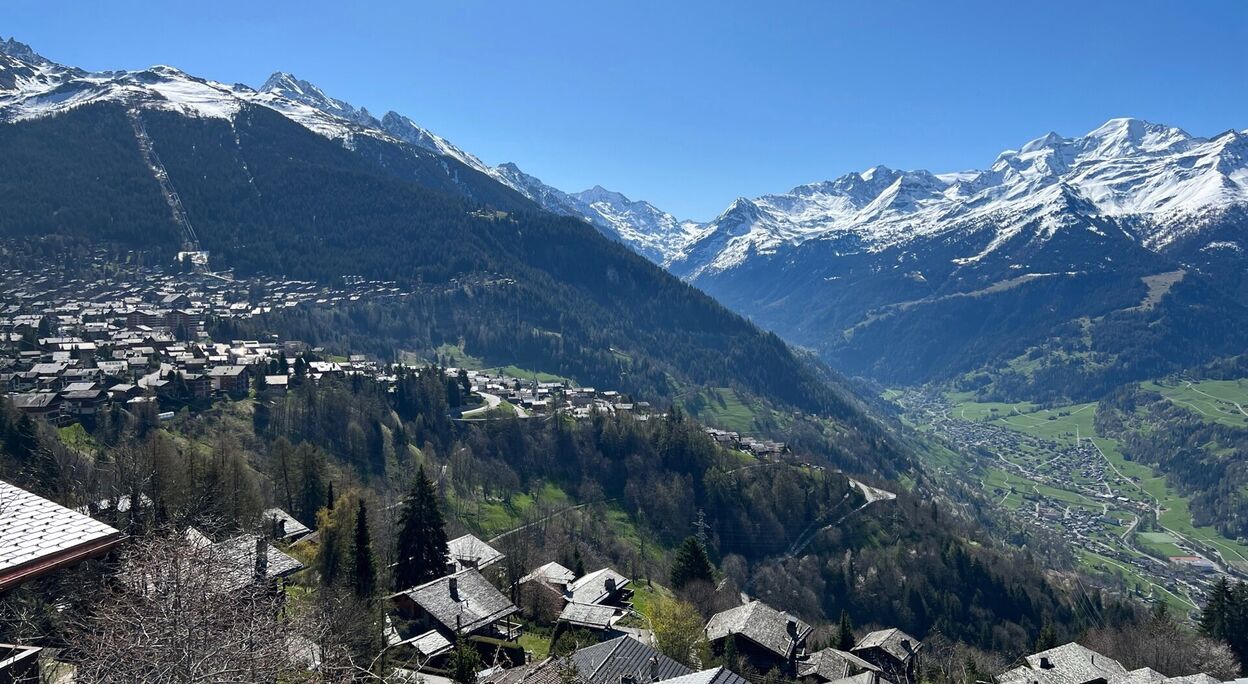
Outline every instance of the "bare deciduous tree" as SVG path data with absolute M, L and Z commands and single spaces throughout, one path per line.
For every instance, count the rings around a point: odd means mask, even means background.
M 81 620 L 72 645 L 80 682 L 242 682 L 277 681 L 279 675 L 289 678 L 313 665 L 316 657 L 306 647 L 315 643 L 296 623 L 283 615 L 281 595 L 262 582 L 250 582 L 254 570 L 214 545 L 188 545 L 179 534 L 151 536 L 133 543 L 124 554 L 117 577 L 91 614 Z

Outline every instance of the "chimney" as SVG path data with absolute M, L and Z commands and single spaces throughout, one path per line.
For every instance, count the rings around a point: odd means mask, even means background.
M 649 682 L 655 682 L 658 678 L 658 668 L 659 664 L 657 656 L 652 655 L 648 661 L 648 666 Z
M 456 577 L 450 577 L 448 582 L 449 588 L 449 592 L 451 599 L 457 602 L 460 601 L 458 589 L 458 581 Z
M 798 635 L 798 627 L 797 623 L 793 618 L 789 618 L 786 625 L 786 630 L 791 639 L 796 640 Z
M 1053 669 L 1054 666 L 1048 657 L 1040 657 L 1040 669 L 1045 670 Z
M 263 581 L 267 576 L 268 562 L 267 553 L 268 547 L 267 540 L 261 535 L 257 535 L 255 543 L 254 576 L 258 582 Z
M 912 651 L 912 647 L 911 643 L 909 639 L 902 639 L 900 642 L 901 647 L 908 653 Z
M 605 589 L 610 593 L 614 593 L 616 590 L 616 582 L 614 578 L 608 577 L 605 581 Z

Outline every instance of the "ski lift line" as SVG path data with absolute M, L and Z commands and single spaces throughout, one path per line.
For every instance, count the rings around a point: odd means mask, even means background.
M 171 210 L 174 219 L 183 232 L 184 251 L 193 252 L 200 252 L 199 241 L 179 196 L 173 186 L 166 168 L 159 158 L 143 123 L 138 108 L 132 108 L 127 111 L 140 150 L 152 171 Z

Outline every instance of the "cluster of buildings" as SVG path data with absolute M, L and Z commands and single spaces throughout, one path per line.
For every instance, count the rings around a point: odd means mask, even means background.
M 510 585 L 503 570 L 505 554 L 470 533 L 450 541 L 443 577 L 390 594 L 384 647 L 403 664 L 394 673 L 398 678 L 435 680 L 449 674 L 451 651 L 463 640 L 480 650 L 485 669 L 477 674 L 480 684 L 754 684 L 774 674 L 797 684 L 918 684 L 923 643 L 897 628 L 872 631 L 847 649 L 809 647 L 814 628 L 796 616 L 754 599 L 712 615 L 702 631 L 714 661 L 697 670 L 658 651 L 643 616 L 634 609 L 632 581 L 608 566 L 580 575 L 557 562 L 543 563 Z M 122 531 L 0 480 L 0 595 L 26 582 L 109 553 L 127 540 Z M 210 570 L 211 591 L 223 600 L 247 587 L 282 595 L 286 580 L 305 566 L 274 543 L 316 542 L 315 533 L 279 508 L 264 511 L 265 534 L 243 534 L 215 541 L 194 528 L 187 528 L 179 544 L 187 551 L 176 574 Z M 1218 680 L 1205 674 L 1171 677 L 1148 668 L 1129 670 L 1116 661 L 1073 642 L 1026 657 L 1024 663 L 995 677 L 996 684 L 1217 684 Z M 552 641 L 565 629 L 595 636 L 570 653 L 537 659 L 516 643 L 525 626 L 514 597 L 530 591 L 559 606 Z M 0 682 L 40 682 L 41 648 L 17 644 L 0 644 Z M 153 581 L 123 573 L 122 581 Z
M 327 288 L 311 282 L 281 279 L 236 280 L 210 273 L 172 273 L 138 268 L 88 279 L 71 278 L 16 269 L 0 270 L 0 363 L 0 393 L 8 394 L 20 410 L 61 425 L 88 416 L 115 402 L 139 405 L 172 398 L 184 402 L 210 399 L 215 394 L 244 394 L 264 361 L 304 351 L 299 342 L 250 341 L 212 342 L 204 329 L 209 320 L 240 319 L 302 305 L 331 307 L 365 299 L 407 296 L 394 283 L 351 278 L 341 288 Z M 308 370 L 312 376 L 348 371 L 357 364 L 325 364 Z M 271 386 L 279 391 L 286 386 L 286 378 L 276 376 Z
M 579 386 L 568 380 L 541 380 L 511 376 L 500 370 L 465 370 L 473 390 L 488 400 L 494 399 L 506 401 L 517 409 L 517 414 L 522 416 L 558 413 L 584 419 L 595 413 L 604 414 L 631 414 L 646 420 L 652 411 L 651 403 L 644 401 L 634 401 L 626 395 L 618 391 Z M 455 374 L 460 369 L 450 368 L 447 373 Z
M 750 453 L 761 458 L 777 458 L 788 452 L 788 446 L 783 442 L 761 439 L 743 435 L 738 432 L 722 430 L 705 426 L 704 431 L 722 446 Z

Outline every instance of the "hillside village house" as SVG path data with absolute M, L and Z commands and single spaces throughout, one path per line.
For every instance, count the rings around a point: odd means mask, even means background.
M 715 614 L 707 623 L 705 633 L 715 653 L 722 654 L 727 640 L 732 639 L 738 655 L 760 672 L 780 671 L 791 677 L 797 674 L 796 659 L 804 654 L 807 639 L 813 630 L 811 626 L 796 617 L 785 612 L 779 611 L 760 601 L 756 600 Z
M 126 538 L 119 530 L 6 482 L 0 481 L 0 549 L 0 593 L 26 582 L 63 568 L 106 555 Z
M 519 636 L 520 626 L 507 619 L 520 610 L 475 569 L 468 568 L 460 571 L 396 593 L 390 596 L 400 618 L 411 625 L 405 630 L 399 630 L 405 638 L 413 634 L 436 630 L 452 641 L 459 636 L 477 635 L 512 640 Z

